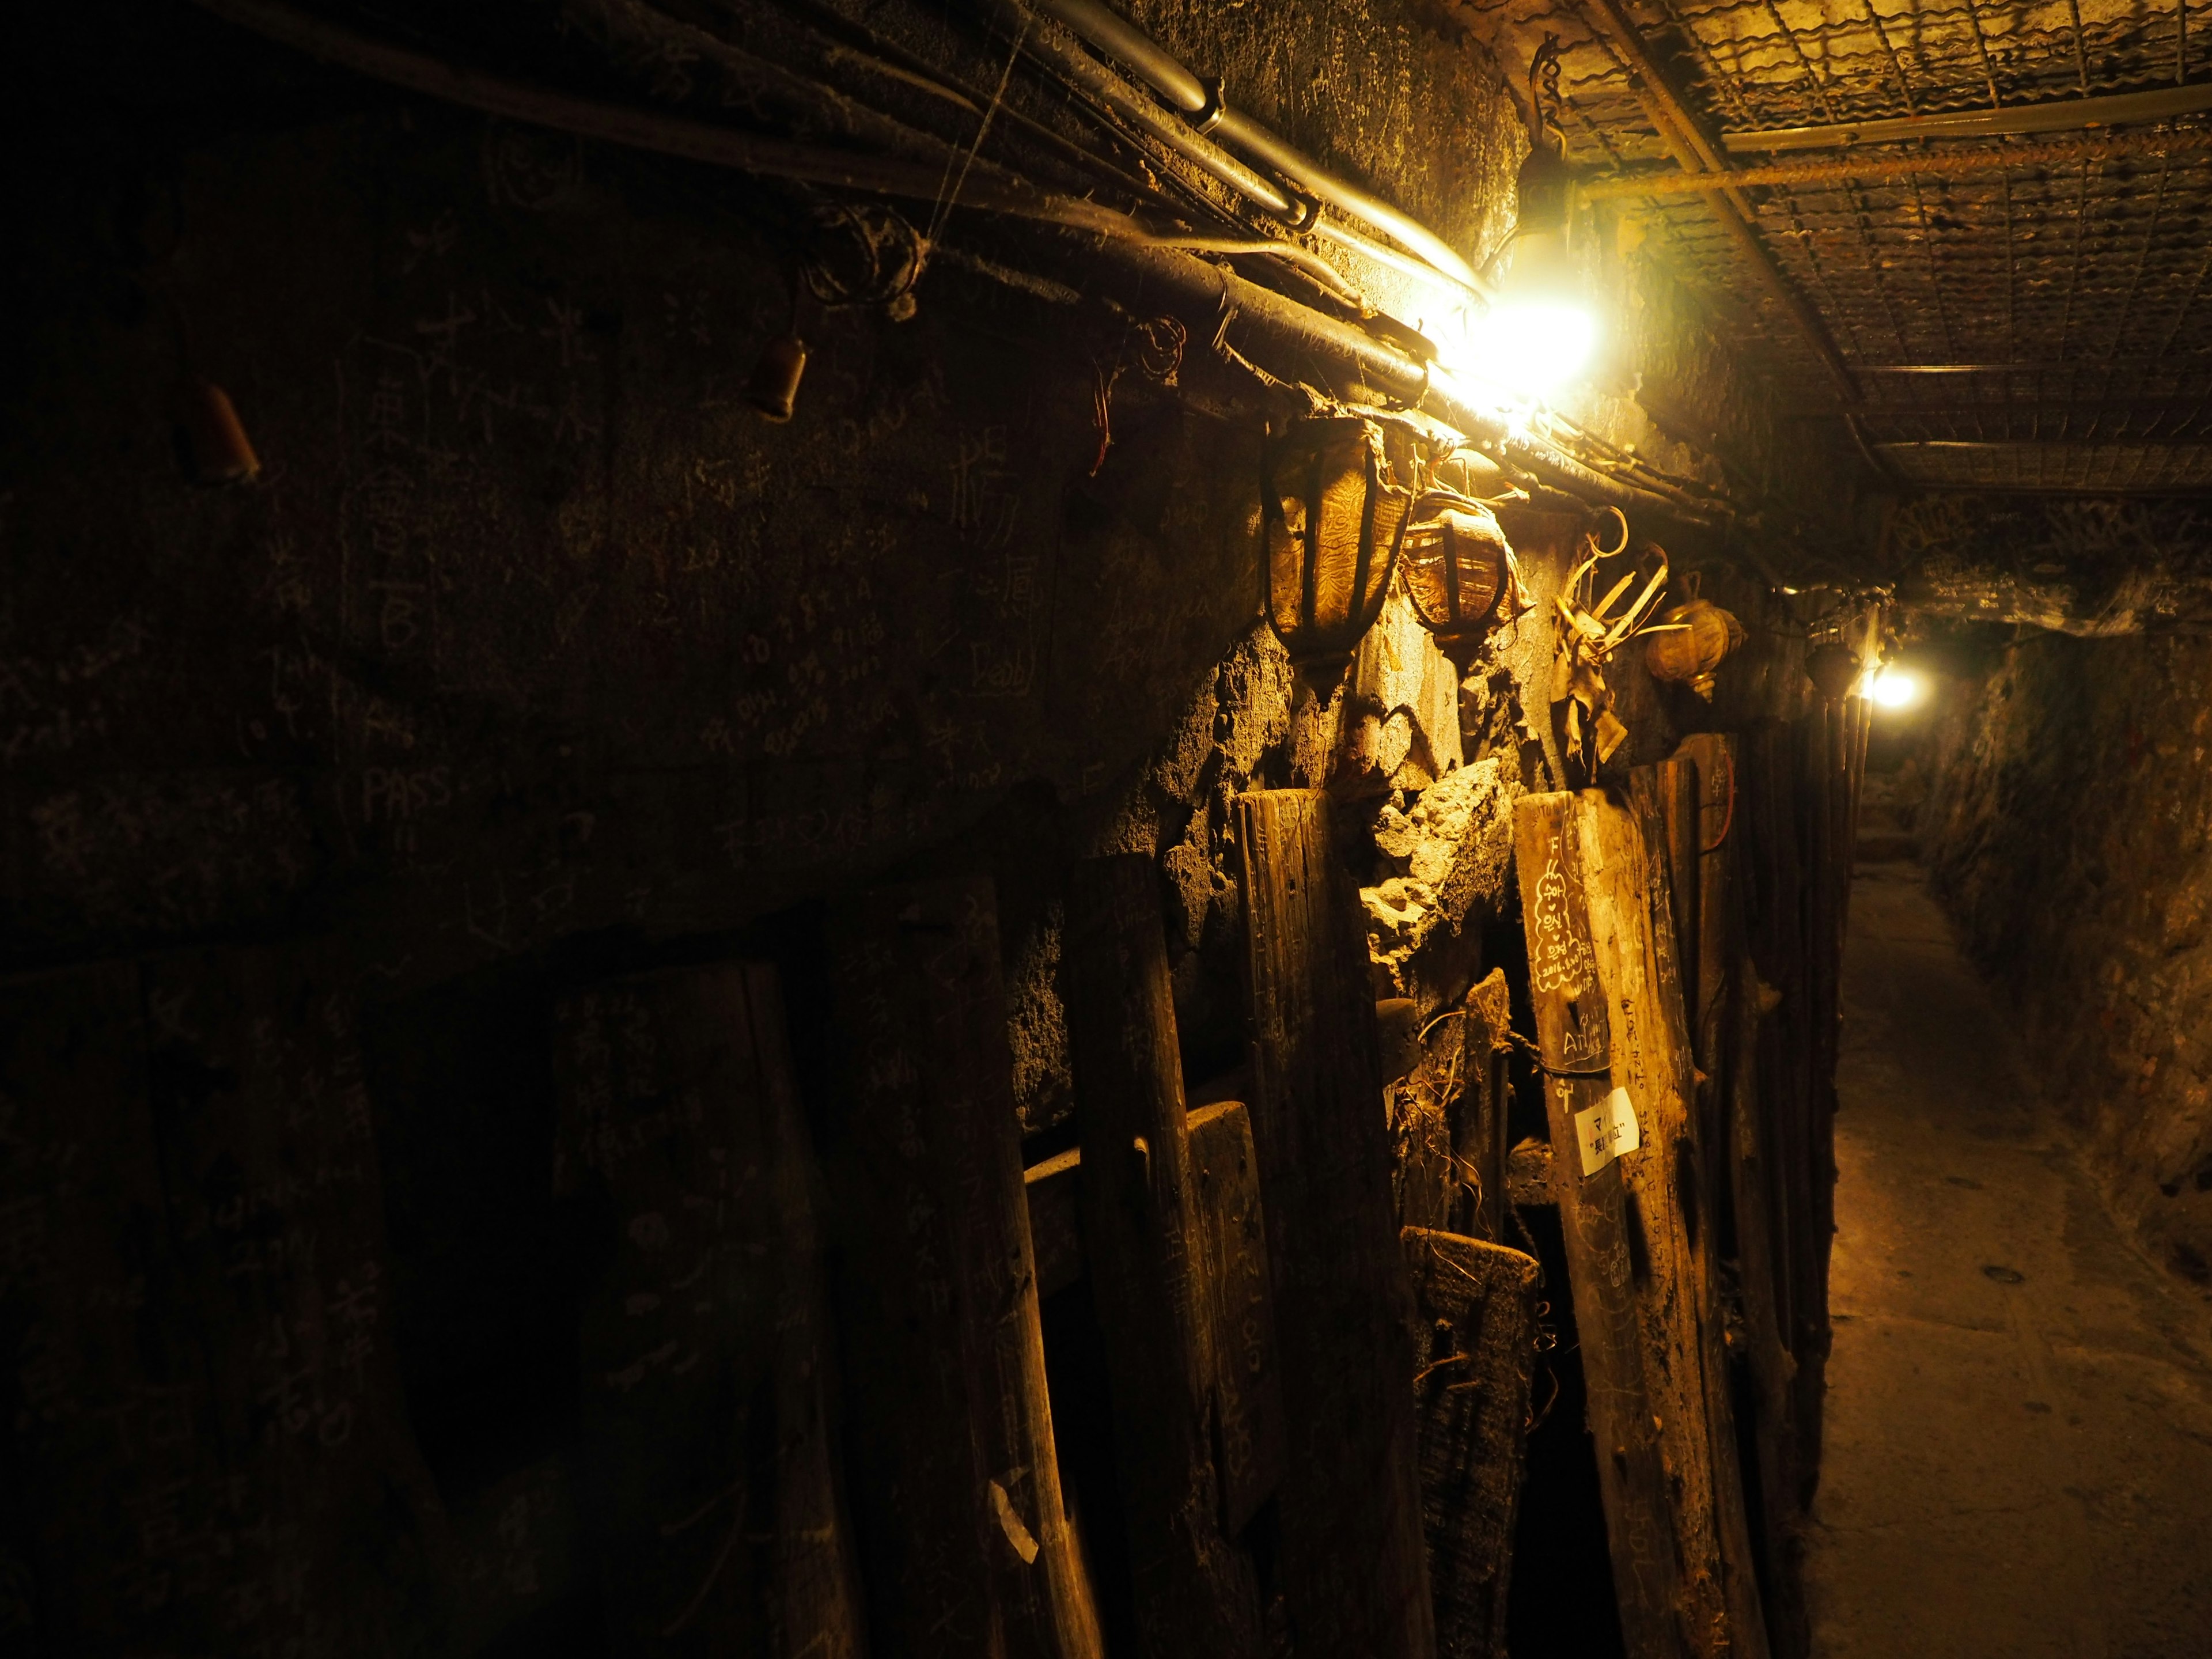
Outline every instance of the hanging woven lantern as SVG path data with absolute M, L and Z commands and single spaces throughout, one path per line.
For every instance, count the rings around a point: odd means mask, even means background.
M 1805 671 L 1821 696 L 1829 702 L 1838 701 L 1850 693 L 1859 675 L 1862 665 L 1859 657 L 1839 641 L 1830 641 L 1813 647 L 1807 654 Z
M 1701 597 L 1694 597 L 1662 614 L 1646 647 L 1646 665 L 1653 678 L 1662 681 L 1686 684 L 1701 698 L 1711 702 L 1715 690 L 1715 672 L 1723 661 L 1742 646 L 1747 635 L 1734 614 Z
M 1394 573 L 1413 495 L 1407 484 L 1418 471 L 1410 436 L 1393 432 L 1403 453 L 1394 460 L 1382 424 L 1358 416 L 1316 416 L 1292 422 L 1262 453 L 1262 525 L 1267 609 L 1269 621 L 1296 665 L 1316 684 L 1333 684 L 1382 610 Z
M 1439 648 L 1464 677 L 1490 627 L 1520 615 L 1530 604 L 1521 587 L 1515 553 L 1488 505 L 1450 490 L 1432 488 L 1415 500 L 1404 535 L 1400 568 L 1417 617 L 1436 640 Z

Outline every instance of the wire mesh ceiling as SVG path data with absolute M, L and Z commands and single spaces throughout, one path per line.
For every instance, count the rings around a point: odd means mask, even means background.
M 1784 377 L 1852 419 L 1860 441 L 1899 481 L 1932 487 L 2171 492 L 2212 489 L 2212 117 L 2188 111 L 2212 106 L 2212 8 L 2063 0 L 2006 7 L 1948 0 L 1474 0 L 1503 58 L 1522 64 L 1547 34 L 1559 37 L 1573 159 L 1600 174 L 1760 172 L 1773 182 L 1645 196 L 1634 212 L 1668 261 L 1703 283 Z M 2025 131 L 1854 143 L 1836 127 L 1972 111 Z M 2131 94 L 2117 113 L 2089 108 L 2075 118 L 2048 106 Z

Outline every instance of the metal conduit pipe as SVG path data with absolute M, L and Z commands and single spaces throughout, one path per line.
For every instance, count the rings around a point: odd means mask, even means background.
M 1024 48 L 1069 84 L 1273 215 L 1295 219 L 1303 209 L 1289 194 L 1204 137 L 1094 58 L 1050 19 L 1036 20 L 1018 0 L 990 0 L 1002 27 L 1018 34 L 1026 27 Z
M 1058 224 L 1074 232 L 1062 245 L 1083 270 L 1104 264 L 1166 309 L 1172 307 L 1283 381 L 1357 382 L 1376 394 L 1416 407 L 1531 474 L 1577 495 L 1705 523 L 1681 504 L 1593 472 L 1538 439 L 1510 437 L 1505 418 L 1468 404 L 1444 385 L 1432 383 L 1427 365 L 1348 323 L 1312 309 L 1188 252 L 1161 245 L 1132 220 L 1099 204 L 1054 196 L 981 163 L 960 195 L 969 208 Z M 942 188 L 940 164 L 841 152 L 523 86 L 378 41 L 273 0 L 198 0 L 205 9 L 269 38 L 370 76 L 460 105 L 599 140 L 772 177 L 930 199 Z M 1261 243 L 1249 251 L 1275 254 L 1277 246 Z
M 1036 0 L 1039 6 L 1090 43 L 1124 62 L 1171 104 L 1192 116 L 1207 118 L 1206 130 L 1229 146 L 1255 158 L 1320 201 L 1386 233 L 1460 285 L 1480 289 L 1478 274 L 1449 244 L 1410 216 L 1324 169 L 1261 124 L 1223 103 L 1216 93 L 1138 27 L 1096 0 Z

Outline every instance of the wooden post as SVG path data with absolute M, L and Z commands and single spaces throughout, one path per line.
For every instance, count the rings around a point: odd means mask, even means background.
M 1700 1074 L 1695 1124 L 1706 1189 L 1717 1211 L 1715 1232 L 1723 1237 L 1733 1237 L 1733 1192 L 1729 1151 L 1726 1064 L 1730 998 L 1734 995 L 1735 946 L 1734 933 L 1736 780 L 1735 739 L 1708 732 L 1685 738 L 1677 753 L 1695 776 L 1686 813 L 1688 836 L 1697 852 L 1692 878 L 1698 888 L 1696 949 L 1683 958 L 1695 970 L 1685 981 L 1694 1065 Z
M 1209 1316 L 1226 1534 L 1240 1535 L 1265 1501 L 1281 1487 L 1285 1455 L 1279 1353 L 1257 1161 L 1247 1107 L 1240 1102 L 1227 1101 L 1200 1107 L 1188 1119 L 1190 1165 L 1197 1188 Z
M 1577 1334 L 1583 1367 L 1625 1650 L 1630 1659 L 1669 1659 L 1700 1650 L 1690 1642 L 1671 1483 L 1661 1455 L 1644 1363 L 1630 1247 L 1629 1202 L 1620 1159 L 1584 1174 L 1577 1115 L 1604 1107 L 1613 1088 L 1610 1012 L 1592 940 L 1573 793 L 1525 795 L 1516 805 L 1516 851 L 1534 1008 L 1552 1134 L 1553 1182 L 1574 1293 Z
M 853 1492 L 878 1648 L 910 1656 L 1006 1655 L 1009 1659 L 1093 1659 L 1103 1651 L 1094 1609 L 1063 1504 L 1048 1404 L 990 884 L 980 878 L 874 890 L 839 907 L 830 933 L 840 1073 L 837 1110 L 825 1136 L 842 1271 L 838 1279 L 850 1461 L 872 1474 Z
M 1462 1089 L 1454 1116 L 1454 1152 L 1462 1173 L 1462 1198 L 1453 1216 L 1459 1231 L 1495 1243 L 1502 1242 L 1507 1191 L 1510 1089 L 1508 1064 L 1512 1051 L 1509 989 L 1502 969 L 1496 969 L 1470 989 L 1463 1002 Z
M 1671 776 L 1665 767 L 1634 772 L 1635 813 L 1591 806 L 1607 854 L 1614 932 L 1609 946 L 1602 908 L 1593 915 L 1601 971 L 1614 992 L 1614 1077 L 1647 1112 L 1642 1152 L 1628 1159 L 1628 1182 L 1644 1224 L 1651 1275 L 1639 1288 L 1647 1322 L 1647 1370 L 1662 1418 L 1661 1438 L 1669 1468 L 1685 1481 L 1683 1552 L 1687 1564 L 1708 1549 L 1725 1617 L 1712 1631 L 1711 1651 L 1765 1659 L 1767 1648 L 1744 1498 L 1723 1331 L 1717 1233 L 1693 1115 L 1696 1086 L 1682 981 L 1668 939 L 1676 910 L 1668 893 L 1675 843 L 1694 841 L 1693 793 L 1680 787 L 1690 768 L 1681 764 Z M 1673 1384 L 1675 1435 L 1669 1435 L 1662 1376 Z M 1668 807 L 1689 821 L 1690 836 L 1669 834 Z M 1704 1485 L 1692 1488 L 1686 1476 L 1702 1461 Z M 1637 881 L 1632 860 L 1643 850 L 1643 880 Z
M 1832 1334 L 1826 1304 L 1828 1267 L 1833 1231 L 1833 1079 L 1838 1049 L 1837 992 L 1840 963 L 1836 796 L 1843 780 L 1838 751 L 1843 710 L 1841 699 L 1821 703 L 1804 721 L 1798 787 L 1799 809 L 1805 835 L 1808 927 L 1804 943 L 1806 999 L 1803 1190 L 1807 1200 L 1802 1225 L 1796 1231 L 1797 1416 L 1803 1448 L 1800 1471 L 1809 1479 L 1817 1479 L 1824 1416 L 1825 1364 Z
M 556 1010 L 556 1079 L 560 1106 L 555 1181 L 562 1189 L 594 1188 L 610 1215 L 609 1263 L 587 1299 L 581 1336 L 586 1453 L 595 1514 L 600 1595 L 619 1651 L 711 1651 L 727 1645 L 857 1659 L 866 1649 L 857 1574 L 830 1447 L 828 1340 L 810 1188 L 813 1166 L 792 1079 L 775 972 L 766 966 L 733 964 L 649 974 L 604 984 L 565 1000 Z M 775 1448 L 768 1490 L 760 1489 L 750 1466 L 756 1443 Z M 756 1530 L 774 1538 L 765 1555 L 737 1546 Z
M 1756 1469 L 1753 1474 L 1763 1522 L 1759 1543 L 1766 1568 L 1764 1603 L 1771 1649 L 1784 1659 L 1803 1659 L 1810 1648 L 1799 1563 L 1800 1488 L 1795 1415 L 1795 1369 L 1777 1296 L 1777 1279 L 1787 1271 L 1786 1251 L 1778 1243 L 1775 1220 L 1777 1182 L 1762 1111 L 1760 1056 L 1764 988 L 1747 953 L 1741 957 L 1741 987 L 1728 1032 L 1730 1152 L 1747 1365 L 1750 1377 Z
M 1111 1380 L 1116 1451 L 1139 1620 L 1148 1656 L 1257 1656 L 1263 1649 L 1257 1585 L 1249 1560 L 1221 1535 L 1223 1506 L 1209 1435 L 1213 1369 L 1200 1237 L 1157 871 L 1150 857 L 1133 854 L 1079 862 L 1070 878 L 1064 951 L 1068 1023 L 1082 1153 L 1079 1185 L 1085 1255 Z
M 1686 995 L 1685 1013 L 1694 1012 L 1686 996 L 1699 984 L 1701 928 L 1700 903 L 1702 890 L 1698 879 L 1698 775 L 1694 761 L 1680 755 L 1650 767 L 1650 780 L 1638 787 L 1650 792 L 1661 817 L 1659 850 L 1666 860 L 1674 953 Z
M 1758 977 L 1773 995 L 1773 1007 L 1759 1025 L 1756 1123 L 1767 1179 L 1772 1286 L 1780 1332 L 1795 1363 L 1801 1338 L 1798 1320 L 1799 1238 L 1809 1203 L 1804 1078 L 1801 1040 L 1804 1022 L 1803 878 L 1798 852 L 1794 727 L 1771 720 L 1759 722 L 1746 734 L 1739 810 L 1746 815 L 1749 946 Z
M 1352 888 L 1332 844 L 1330 805 L 1316 790 L 1249 793 L 1240 800 L 1239 827 L 1249 933 L 1253 1036 L 1253 1133 L 1260 1164 L 1283 1367 L 1287 1452 L 1281 1500 L 1283 1584 L 1294 1644 L 1302 1659 L 1429 1659 L 1434 1639 L 1422 1533 L 1406 1312 L 1409 1294 L 1394 1224 L 1370 972 Z
M 1535 1261 L 1518 1251 L 1447 1233 L 1408 1227 L 1401 1237 L 1414 1289 L 1416 1378 L 1424 1512 L 1439 1659 L 1505 1659 L 1507 1604 L 1515 1523 L 1524 1459 L 1540 1270 Z

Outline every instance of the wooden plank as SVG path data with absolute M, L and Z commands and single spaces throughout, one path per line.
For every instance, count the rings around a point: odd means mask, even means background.
M 608 1218 L 607 1264 L 587 1294 L 581 1334 L 585 1463 L 600 1600 L 612 1653 L 704 1653 L 738 1650 L 856 1657 L 865 1647 L 859 1584 L 842 1498 L 830 1461 L 828 1344 L 811 1196 L 812 1165 L 792 1078 L 775 973 L 763 965 L 723 964 L 618 979 L 565 998 L 556 1010 L 556 1187 L 592 1192 Z M 769 1551 L 740 1547 L 748 1534 L 775 1540 Z
M 1685 1013 L 1694 1012 L 1686 994 L 1694 991 L 1699 978 L 1699 947 L 1702 939 L 1697 831 L 1698 779 L 1696 763 L 1681 755 L 1638 770 L 1652 775 L 1639 788 L 1650 795 L 1661 819 L 1659 849 L 1665 860 L 1674 957 L 1686 993 Z
M 1728 1032 L 1730 1160 L 1738 1251 L 1738 1274 L 1756 1467 L 1746 1473 L 1748 1484 L 1758 1494 L 1761 1524 L 1754 1539 L 1764 1560 L 1763 1601 L 1771 1650 L 1783 1659 L 1804 1659 L 1810 1648 L 1802 1589 L 1793 1359 L 1775 1290 L 1786 1255 L 1773 1238 L 1776 1177 L 1765 1132 L 1760 1070 L 1761 1027 L 1767 1012 L 1763 988 L 1747 951 L 1740 959 L 1741 986 Z
M 1237 1537 L 1281 1484 L 1284 1442 L 1274 1323 L 1258 1175 L 1247 1108 L 1230 1099 L 1197 1107 L 1187 1117 L 1189 1164 L 1206 1291 L 1199 1304 L 1210 1324 L 1211 1378 L 1224 1533 Z M 1071 1149 L 1027 1170 L 1025 1182 L 1042 1296 L 1066 1287 L 1086 1273 L 1078 1193 L 1081 1164 L 1079 1149 Z
M 1629 1201 L 1620 1159 L 1584 1175 L 1575 1116 L 1607 1101 L 1613 1089 L 1612 1021 L 1592 940 L 1575 794 L 1526 795 L 1516 805 L 1516 855 L 1529 963 L 1530 987 L 1553 1141 L 1553 1190 L 1559 1210 L 1576 1310 L 1576 1334 L 1583 1369 L 1625 1650 L 1631 1659 L 1672 1658 L 1693 1651 L 1685 1623 L 1688 1608 L 1668 1472 L 1662 1461 L 1644 1369 L 1644 1352 L 1630 1248 Z
M 1799 854 L 1795 728 L 1778 720 L 1757 722 L 1746 734 L 1739 811 L 1746 811 L 1748 940 L 1758 979 L 1772 992 L 1773 1007 L 1760 1025 L 1756 1098 L 1759 1136 L 1766 1177 L 1771 1286 L 1782 1337 L 1795 1362 L 1801 1335 L 1798 1322 L 1798 1238 L 1810 1204 L 1802 1031 L 1805 1018 L 1804 884 Z
M 1793 1304 L 1796 1313 L 1797 1414 L 1802 1474 L 1817 1479 L 1824 1419 L 1825 1368 L 1832 1335 L 1827 1309 L 1828 1266 L 1833 1234 L 1834 1143 L 1834 1074 L 1838 1045 L 1838 1005 L 1840 963 L 1838 795 L 1843 779 L 1838 748 L 1841 732 L 1842 700 L 1824 702 L 1802 722 L 1797 805 L 1805 837 L 1808 930 L 1805 939 L 1803 1223 L 1795 1231 Z
M 1066 1012 L 1081 1149 L 1079 1191 L 1093 1303 L 1105 1340 L 1120 1485 L 1139 1623 L 1148 1655 L 1257 1656 L 1264 1647 L 1257 1583 L 1250 1560 L 1222 1534 L 1223 1500 L 1212 1446 L 1212 1326 L 1206 1313 L 1205 1251 L 1192 1167 L 1157 868 L 1149 856 L 1131 854 L 1079 861 L 1070 872 L 1063 950 Z
M 1199 1195 L 1209 1316 L 1225 1531 L 1238 1535 L 1282 1483 L 1285 1448 L 1279 1356 L 1259 1172 L 1248 1109 L 1240 1102 L 1224 1101 L 1199 1108 L 1188 1118 L 1190 1162 Z
M 1453 1115 L 1454 1152 L 1461 1172 L 1462 1191 L 1452 1217 L 1457 1231 L 1493 1243 L 1502 1243 L 1509 1182 L 1509 1118 L 1511 1097 L 1509 1066 L 1512 1048 L 1509 988 L 1502 969 L 1496 969 L 1470 989 L 1462 1004 L 1462 1089 Z
M 843 1355 L 848 1459 L 870 1474 L 852 1490 L 875 1650 L 879 1656 L 1006 1655 L 1009 1659 L 1091 1659 L 1102 1651 L 1097 1617 L 1064 1508 L 1050 1418 L 1001 987 L 994 904 L 988 882 L 973 878 L 874 890 L 837 907 L 830 926 L 836 1099 L 820 1134 L 831 1197 L 830 1239 L 841 1259 L 834 1299 Z
M 15 1605 L 38 1622 L 25 1636 L 36 1651 L 141 1653 L 315 1651 L 342 1659 L 430 1651 L 445 1616 L 437 1581 L 448 1559 L 441 1513 L 414 1448 L 396 1370 L 377 1150 L 360 1060 L 352 974 L 319 947 L 193 951 L 15 981 L 0 994 L 0 1366 L 12 1384 L 9 1478 L 0 1484 L 0 1521 L 36 1595 Z
M 1534 1260 L 1516 1250 L 1444 1232 L 1408 1228 L 1401 1236 L 1414 1291 L 1415 1384 L 1424 1517 L 1439 1659 L 1506 1659 L 1506 1617 L 1515 1524 L 1525 1454 L 1540 1268 Z
M 1077 1282 L 1087 1271 L 1080 1217 L 1080 1149 L 1073 1147 L 1024 1170 L 1025 1194 L 1040 1298 L 1048 1297 Z
M 1697 883 L 1696 949 L 1683 958 L 1695 971 L 1686 981 L 1694 1064 L 1699 1074 L 1696 1123 L 1706 1188 L 1717 1209 L 1732 1210 L 1725 1067 L 1730 998 L 1734 995 L 1735 957 L 1735 887 L 1736 766 L 1733 737 L 1704 732 L 1684 738 L 1676 753 L 1694 775 L 1690 799 L 1682 811 L 1696 854 L 1692 878 Z M 1733 1213 L 1718 1216 L 1716 1230 L 1724 1239 L 1733 1237 Z M 1682 877 L 1678 860 L 1673 874 Z M 1670 820 L 1670 841 L 1676 832 Z
M 775 1536 L 770 1607 L 777 1659 L 863 1659 L 868 1650 L 865 1610 L 842 1474 L 836 1458 L 835 1334 L 829 1318 L 815 1193 L 817 1173 L 792 1062 L 780 979 L 767 964 L 747 964 L 743 970 L 746 1023 L 764 1115 L 772 1227 L 781 1245 L 777 1261 L 774 1372 L 776 1405 Z
M 1282 1581 L 1294 1645 L 1304 1659 L 1426 1659 L 1434 1644 L 1422 1532 L 1406 1318 L 1408 1291 L 1392 1217 L 1387 1127 L 1382 1113 L 1372 990 L 1354 891 L 1333 845 L 1331 805 L 1320 791 L 1268 791 L 1241 798 L 1238 823 L 1249 948 L 1254 1091 L 1251 1121 L 1261 1179 L 1279 1334 L 1287 1359 L 1281 1376 L 1288 1445 L 1281 1498 Z
M 1641 919 L 1619 905 L 1613 911 L 1616 1026 L 1614 1075 L 1640 1103 L 1650 1101 L 1644 1148 L 1630 1160 L 1628 1178 L 1647 1239 L 1650 1273 L 1639 1287 L 1649 1334 L 1666 1363 L 1655 1367 L 1647 1350 L 1647 1379 L 1663 1374 L 1675 1384 L 1676 1437 L 1664 1426 L 1668 1409 L 1661 1394 L 1662 1448 L 1686 1493 L 1685 1511 L 1702 1508 L 1707 1518 L 1704 1538 L 1686 1524 L 1683 1546 L 1686 1562 L 1701 1545 L 1709 1547 L 1726 1620 L 1710 1635 L 1713 1650 L 1765 1659 L 1767 1647 L 1742 1486 L 1721 1311 L 1721 1276 L 1712 1188 L 1704 1181 L 1705 1158 L 1696 1133 L 1696 1079 L 1680 968 L 1669 942 L 1679 911 L 1667 891 L 1677 861 L 1674 848 L 1695 837 L 1671 833 L 1665 817 L 1670 807 L 1694 826 L 1694 776 L 1679 763 L 1632 773 L 1633 812 L 1595 809 L 1616 900 L 1641 898 Z M 1601 975 L 1609 971 L 1607 930 L 1595 927 Z M 1704 1483 L 1692 1488 L 1687 1474 L 1702 1458 Z M 1640 896 L 1632 860 L 1638 849 L 1644 855 Z

